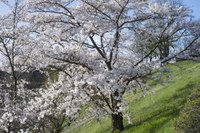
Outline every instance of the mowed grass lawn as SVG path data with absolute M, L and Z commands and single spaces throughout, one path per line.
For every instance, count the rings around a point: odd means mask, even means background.
M 128 124 L 128 123 L 125 117 L 124 121 L 125 129 L 122 133 L 173 133 L 175 129 L 174 128 L 175 122 L 179 116 L 180 112 L 183 108 L 185 103 L 187 100 L 189 95 L 197 88 L 200 83 L 200 63 L 193 62 L 189 61 L 180 62 L 175 64 L 171 64 L 167 65 L 167 67 L 164 72 L 160 73 L 159 71 L 155 71 L 153 75 L 153 79 L 148 81 L 149 86 L 149 90 L 145 93 L 146 95 L 144 98 L 143 92 L 139 92 L 136 94 L 126 94 L 125 97 L 128 102 L 128 111 L 131 118 L 132 124 Z M 101 119 L 100 123 L 93 119 L 87 122 L 76 127 L 76 123 L 72 124 L 72 126 L 63 133 L 111 133 L 111 121 L 109 117 Z

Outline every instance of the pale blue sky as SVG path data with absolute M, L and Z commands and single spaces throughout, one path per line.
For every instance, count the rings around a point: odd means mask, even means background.
M 183 0 L 183 2 L 186 6 L 190 7 L 193 11 L 193 14 L 191 15 L 194 15 L 195 19 L 200 19 L 200 0 Z
M 193 14 L 191 15 L 194 15 L 195 19 L 200 19 L 200 0 L 183 0 L 183 3 L 187 6 L 193 10 Z M 0 4 L 0 16 L 2 14 L 6 14 L 4 13 L 8 12 L 8 8 L 7 8 L 4 6 L 3 5 L 1 1 Z M 9 1 L 13 1 L 15 0 L 11 0 Z

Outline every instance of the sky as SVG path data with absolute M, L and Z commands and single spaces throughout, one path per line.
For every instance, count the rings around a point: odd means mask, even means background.
M 196 19 L 200 19 L 200 0 L 183 0 L 183 3 L 187 6 L 193 10 L 193 14 L 192 14 L 195 18 Z

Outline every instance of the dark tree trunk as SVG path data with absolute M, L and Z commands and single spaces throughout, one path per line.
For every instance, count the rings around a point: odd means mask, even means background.
M 169 56 L 169 52 L 170 46 L 169 42 L 163 42 L 161 46 L 159 46 L 160 57 L 160 61 L 161 60 Z
M 123 116 L 121 112 L 117 113 L 119 114 L 112 114 L 112 132 L 117 131 L 122 132 L 120 131 L 124 130 L 123 120 Z

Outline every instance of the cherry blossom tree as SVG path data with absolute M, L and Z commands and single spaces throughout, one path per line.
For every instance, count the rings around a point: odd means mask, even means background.
M 183 37 L 182 35 L 182 37 L 178 42 L 178 44 L 182 47 L 178 47 L 181 49 L 176 51 L 178 52 L 175 52 L 163 60 L 162 59 L 162 63 L 165 63 L 171 60 L 171 59 L 178 58 L 185 59 L 196 60 L 196 57 L 191 55 L 193 54 L 192 53 L 196 51 L 196 50 L 193 49 L 192 51 L 189 50 L 193 48 L 191 47 L 196 47 L 198 51 L 198 47 L 197 46 L 199 45 L 200 37 L 200 33 L 199 29 L 200 25 L 200 21 L 198 20 L 193 20 L 195 21 L 190 21 L 186 23 L 185 28 L 185 33 Z M 189 51 L 191 52 L 188 52 Z
M 98 1 L 88 0 L 49 1 L 45 0 L 36 1 L 28 0 L 31 16 L 30 18 L 34 25 L 38 26 L 36 30 L 38 34 L 38 40 L 41 40 L 40 45 L 43 45 L 42 52 L 48 60 L 43 61 L 43 64 L 45 64 L 63 72 L 67 75 L 67 80 L 73 84 L 70 89 L 75 88 L 75 93 L 83 94 L 87 102 L 91 103 L 91 107 L 104 113 L 111 115 L 112 121 L 112 126 L 113 130 L 124 130 L 123 121 L 124 101 L 123 96 L 126 91 L 133 89 L 133 85 L 140 84 L 139 80 L 146 76 L 150 72 L 151 64 L 144 62 L 144 58 L 147 58 L 150 54 L 140 58 L 137 51 L 134 48 L 135 43 L 131 39 L 136 31 L 139 32 L 150 32 L 143 25 L 157 21 L 164 24 L 158 24 L 154 26 L 159 29 L 150 35 L 154 38 L 162 40 L 162 42 L 158 41 L 158 46 L 149 52 L 154 52 L 158 47 L 161 53 L 163 52 L 162 48 L 165 47 L 165 41 L 170 36 L 169 41 L 175 41 L 180 38 L 184 32 L 183 25 L 189 13 L 187 9 L 180 5 L 173 6 L 168 3 L 162 3 L 146 1 L 132 0 L 110 0 L 106 1 L 102 0 Z M 166 50 L 163 58 L 169 55 L 169 45 Z M 160 29 L 156 26 L 162 26 Z
M 77 92 L 81 94 L 85 94 L 86 99 L 91 103 L 91 107 L 104 113 L 111 115 L 113 131 L 118 130 L 122 131 L 124 129 L 123 120 L 124 103 L 123 96 L 126 91 L 132 89 L 132 85 L 140 84 L 139 79 L 146 76 L 150 71 L 151 64 L 144 63 L 137 55 L 137 51 L 132 49 L 133 44 L 130 39 L 134 30 L 138 25 L 142 25 L 146 21 L 159 19 L 159 15 L 153 12 L 156 10 L 160 10 L 164 14 L 169 12 L 170 8 L 167 4 L 163 9 L 157 4 L 146 1 L 132 0 L 110 0 L 106 1 L 82 0 L 77 1 L 73 0 L 63 1 L 49 1 L 45 0 L 35 1 L 29 1 L 32 17 L 30 18 L 35 25 L 39 25 L 37 31 L 40 39 L 45 47 L 41 49 L 46 57 L 50 60 L 44 64 L 47 66 L 53 65 L 54 68 L 65 71 Z M 181 10 L 178 7 L 177 10 Z
M 182 40 L 191 36 L 188 29 L 187 30 L 188 20 L 192 20 L 192 16 L 190 14 L 191 10 L 189 8 L 182 6 L 182 4 L 181 3 L 174 0 L 163 2 L 163 0 L 158 0 L 158 3 L 154 3 L 153 8 L 153 12 L 157 14 L 160 17 L 158 21 L 152 20 L 148 20 L 144 25 L 136 27 L 136 32 L 134 38 L 136 49 L 141 51 L 141 56 L 145 57 L 146 55 L 150 54 L 150 59 L 155 58 L 159 58 L 162 60 L 166 58 L 176 51 L 179 46 L 182 45 Z M 169 8 L 168 12 L 164 14 L 162 10 L 167 7 Z
M 10 10 L 7 14 L 0 16 L 0 57 L 2 62 L 1 70 L 8 74 L 4 82 L 5 86 L 1 86 L 1 95 L 3 95 L 1 104 L 0 119 L 0 129 L 3 131 L 10 132 L 14 131 L 17 132 L 21 129 L 26 129 L 24 123 L 26 120 L 25 112 L 23 111 L 26 106 L 26 102 L 29 98 L 28 91 L 25 86 L 27 83 L 24 78 L 24 73 L 27 73 L 34 62 L 33 56 L 35 53 L 34 49 L 35 45 L 33 37 L 30 33 L 32 29 L 30 29 L 27 21 L 25 20 L 27 12 L 26 11 L 26 7 L 22 0 L 16 0 L 12 2 L 6 1 L 0 1 Z

